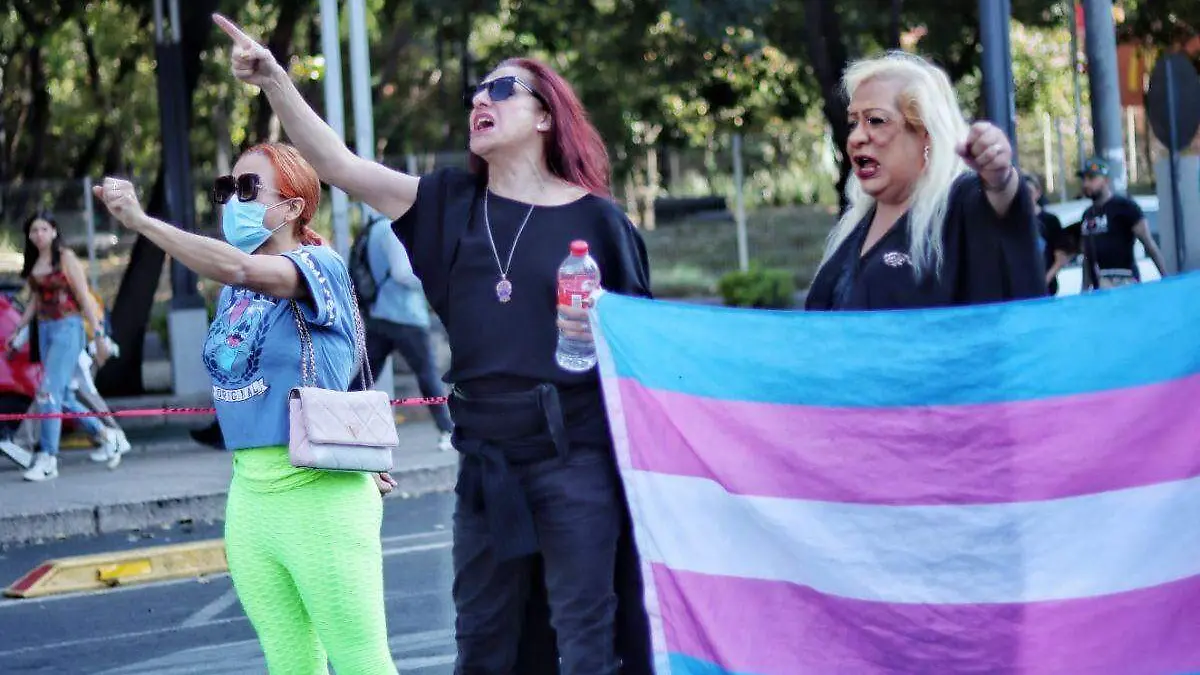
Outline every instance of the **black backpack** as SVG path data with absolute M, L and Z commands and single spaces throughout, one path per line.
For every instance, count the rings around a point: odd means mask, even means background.
M 369 261 L 369 239 L 371 230 L 377 221 L 371 220 L 360 230 L 352 244 L 349 255 L 348 267 L 349 275 L 357 295 L 360 311 L 366 318 L 377 297 L 379 285 L 372 273 Z

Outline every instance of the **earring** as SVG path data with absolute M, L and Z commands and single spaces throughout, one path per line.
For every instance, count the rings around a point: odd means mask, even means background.
M 929 161 L 930 153 L 930 147 L 931 146 L 927 145 L 924 148 L 924 159 L 927 163 Z

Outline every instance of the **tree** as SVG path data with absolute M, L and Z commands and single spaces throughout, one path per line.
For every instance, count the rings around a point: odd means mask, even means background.
M 136 240 L 113 307 L 111 320 L 114 340 L 122 346 L 121 357 L 110 360 L 97 374 L 97 387 L 106 395 L 136 395 L 144 392 L 141 370 L 144 339 L 165 257 L 163 251 L 140 235 Z M 218 0 L 195 0 L 181 4 L 181 55 L 184 73 L 184 90 L 189 101 L 194 95 L 202 68 L 202 56 L 212 33 L 209 17 L 218 7 Z M 165 201 L 164 167 L 161 161 L 147 204 L 147 213 L 164 218 Z M 193 112 L 192 105 L 185 108 Z

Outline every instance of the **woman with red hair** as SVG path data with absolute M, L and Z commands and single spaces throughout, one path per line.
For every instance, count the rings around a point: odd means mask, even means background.
M 443 169 L 419 178 L 356 157 L 307 104 L 271 53 L 221 16 L 214 19 L 233 40 L 233 75 L 262 89 L 292 140 L 324 179 L 394 220 L 393 230 L 405 246 L 431 305 L 446 326 L 452 361 L 446 380 L 454 385 L 450 405 L 455 424 L 453 443 L 462 456 L 453 526 L 454 600 L 456 608 L 457 674 L 507 675 L 514 670 L 531 583 L 544 582 L 563 675 L 610 675 L 619 672 L 616 578 L 628 579 L 630 639 L 621 636 L 625 672 L 647 671 L 645 612 L 638 605 L 636 557 L 628 538 L 628 517 L 596 372 L 569 373 L 556 366 L 557 330 L 590 339 L 585 312 L 556 305 L 557 270 L 574 240 L 586 240 L 599 266 L 605 288 L 618 293 L 649 296 L 648 265 L 643 241 L 628 219 L 609 197 L 609 163 L 603 142 L 568 83 L 547 66 L 527 58 L 505 61 L 484 79 L 469 102 L 471 170 Z M 544 579 L 532 579 L 540 557 Z
M 315 355 L 315 386 L 346 392 L 364 352 L 361 327 L 345 263 L 308 226 L 319 205 L 320 185 L 316 172 L 292 146 L 274 143 L 255 146 L 238 158 L 232 174 L 215 179 L 211 198 L 220 207 L 223 241 L 188 233 L 144 214 L 131 183 L 109 177 L 95 191 L 116 218 L 198 274 L 224 284 L 202 355 L 213 384 L 216 414 L 227 448 L 236 451 L 226 513 L 225 546 L 231 577 L 245 611 L 257 633 L 272 675 L 327 673 L 330 661 L 338 673 L 388 675 L 396 672 L 388 645 L 384 606 L 380 529 L 382 520 L 381 476 L 293 467 L 289 459 L 288 393 L 302 382 L 301 326 L 308 335 Z

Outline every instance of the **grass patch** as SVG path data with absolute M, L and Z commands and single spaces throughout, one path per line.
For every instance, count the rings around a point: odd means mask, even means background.
M 685 220 L 661 225 L 653 231 L 643 232 L 650 259 L 652 284 L 656 295 L 667 297 L 708 296 L 714 294 L 716 281 L 727 273 L 738 269 L 738 261 L 736 228 L 733 221 Z M 834 210 L 823 206 L 762 207 L 747 214 L 747 237 L 749 257 L 752 263 L 765 268 L 777 268 L 791 271 L 798 288 L 808 288 L 823 253 L 825 238 L 837 220 Z
M 656 298 L 681 298 L 713 295 L 716 291 L 717 278 L 704 270 L 688 264 L 678 264 L 664 269 L 656 268 L 652 270 L 651 280 L 652 290 Z

